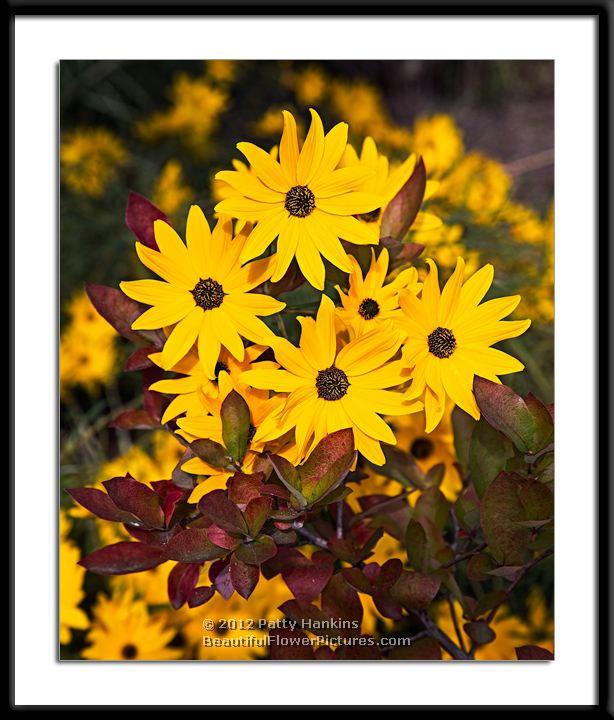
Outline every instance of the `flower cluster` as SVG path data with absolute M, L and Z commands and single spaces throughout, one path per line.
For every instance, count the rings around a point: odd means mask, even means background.
M 101 547 L 79 561 L 89 572 L 110 577 L 110 596 L 95 601 L 83 656 L 93 659 L 145 659 L 270 657 L 274 659 L 404 659 L 542 657 L 552 648 L 520 623 L 505 625 L 510 595 L 521 576 L 552 554 L 553 410 L 530 393 L 523 398 L 501 383 L 501 377 L 522 371 L 525 365 L 496 344 L 525 334 L 532 321 L 513 317 L 522 297 L 493 292 L 494 267 L 475 252 L 465 253 L 449 210 L 455 203 L 471 209 L 473 224 L 488 227 L 494 214 L 509 212 L 507 176 L 484 158 L 464 154 L 460 133 L 443 118 L 416 125 L 410 134 L 379 112 L 375 129 L 361 143 L 354 140 L 370 122 L 358 112 L 369 88 L 328 85 L 312 68 L 296 86 L 306 102 L 327 99 L 350 119 L 326 129 L 314 108 L 304 134 L 292 111 L 281 109 L 277 145 L 238 142 L 241 159 L 215 174 L 216 204 L 211 214 L 192 203 L 183 232 L 178 212 L 194 195 L 177 163 L 169 160 L 157 181 L 155 198 L 174 219 L 143 197 L 131 192 L 125 216 L 143 272 L 113 288 L 88 284 L 87 295 L 104 320 L 135 347 L 124 368 L 142 375 L 143 406 L 127 408 L 110 423 L 124 443 L 128 432 L 156 428 L 151 457 L 134 445 L 102 468 L 93 487 L 71 487 L 73 520 L 94 516 Z M 141 125 L 142 138 L 171 134 L 202 145 L 213 131 L 237 66 L 221 64 L 196 83 L 177 79 L 172 109 Z M 62 637 L 87 629 L 80 610 L 82 576 L 76 573 Z M 201 606 L 207 604 L 207 617 L 236 617 L 240 625 L 211 632 L 219 644 L 204 643 Z M 416 636 L 411 648 L 382 650 L 368 640 L 398 633 Z M 246 651 L 240 621 L 250 615 L 265 619 Z M 532 220 L 517 210 L 504 220 L 530 236 Z M 392 159 L 382 148 L 408 149 L 423 143 L 430 151 Z M 319 643 L 290 651 L 284 640 L 316 637 Z M 195 108 L 209 105 L 207 124 L 194 125 Z M 350 624 L 333 635 L 327 625 L 337 617 Z M 507 637 L 507 645 L 495 645 L 495 632 Z M 530 614 L 544 613 L 540 596 Z

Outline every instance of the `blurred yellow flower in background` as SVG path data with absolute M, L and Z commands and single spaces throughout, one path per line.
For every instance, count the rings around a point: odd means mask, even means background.
M 230 83 L 235 79 L 238 69 L 238 65 L 237 61 L 217 59 L 215 60 L 209 60 L 205 63 L 207 75 L 219 83 Z
M 399 293 L 404 288 L 417 295 L 423 285 L 418 280 L 418 273 L 415 267 L 408 267 L 402 270 L 387 284 L 385 283 L 388 272 L 389 254 L 387 249 L 383 248 L 377 257 L 372 249 L 370 267 L 364 278 L 360 265 L 354 257 L 350 256 L 353 269 L 349 276 L 349 289 L 346 295 L 338 285 L 336 288 L 343 306 L 336 311 L 343 322 L 352 332 L 353 336 L 359 336 L 390 320 L 392 320 L 401 314 L 398 301 Z
M 137 598 L 131 590 L 121 591 L 115 590 L 110 598 L 100 593 L 94 606 L 92 626 L 87 636 L 88 645 L 81 654 L 85 659 L 100 660 L 170 660 L 179 659 L 182 655 L 182 651 L 168 646 L 176 634 L 173 628 L 166 625 L 164 618 L 151 617 L 144 601 Z
M 462 136 L 453 119 L 449 115 L 438 114 L 430 117 L 423 116 L 417 119 L 412 127 L 411 142 L 413 151 L 422 156 L 427 172 L 431 176 L 438 178 L 448 171 L 464 152 Z
M 63 137 L 60 147 L 61 176 L 63 181 L 73 192 L 94 197 L 100 197 L 109 183 L 116 177 L 118 167 L 125 165 L 128 159 L 128 154 L 121 141 L 105 128 L 87 127 L 81 127 L 69 132 Z
M 207 144 L 218 125 L 220 116 L 226 106 L 228 98 L 226 91 L 214 86 L 207 79 L 200 77 L 192 78 L 185 74 L 181 74 L 176 77 L 170 90 L 171 105 L 167 110 L 156 112 L 148 118 L 137 123 L 136 131 L 145 140 L 152 142 L 168 136 L 178 136 L 194 153 L 203 154 L 207 149 Z
M 531 321 L 501 321 L 519 305 L 520 296 L 494 299 L 479 305 L 492 284 L 494 273 L 493 265 L 486 265 L 465 282 L 464 261 L 459 256 L 455 271 L 441 292 L 439 284 L 437 267 L 432 260 L 426 260 L 430 270 L 424 282 L 420 300 L 407 290 L 400 293 L 400 304 L 404 314 L 397 322 L 408 336 L 403 351 L 405 363 L 412 369 L 412 384 L 408 395 L 413 398 L 424 398 L 426 417 L 426 432 L 431 432 L 442 419 L 447 397 L 476 419 L 480 419 L 480 413 L 472 389 L 475 374 L 499 383 L 498 375 L 521 371 L 525 366 L 513 357 L 490 346 L 502 340 L 518 336 L 527 330 Z
M 292 75 L 290 84 L 294 90 L 297 100 L 306 107 L 319 103 L 323 98 L 326 92 L 328 81 L 326 76 L 320 68 L 315 67 L 309 67 Z
M 61 645 L 70 643 L 72 636 L 72 629 L 86 630 L 89 625 L 89 620 L 84 610 L 79 606 L 86 596 L 82 588 L 86 569 L 77 564 L 81 558 L 81 553 L 77 545 L 67 537 L 70 528 L 70 524 L 64 512 L 60 512 L 60 521 L 59 571 L 61 580 L 59 584 L 59 607 L 60 625 L 59 636 Z
M 163 167 L 155 183 L 153 197 L 153 202 L 168 215 L 173 215 L 194 197 L 194 190 L 184 183 L 182 167 L 178 160 L 171 159 Z
M 74 295 L 66 308 L 68 323 L 60 338 L 59 361 L 60 389 L 64 396 L 71 386 L 80 385 L 92 391 L 111 377 L 117 361 L 117 352 L 115 344 L 117 334 L 113 327 L 96 312 L 85 292 L 81 291 Z
M 326 136 L 318 112 L 311 110 L 312 122 L 305 142 L 300 152 L 295 118 L 284 110 L 284 128 L 280 145 L 280 163 L 273 160 L 269 154 L 252 143 L 242 142 L 236 146 L 245 155 L 257 177 L 236 171 L 220 171 L 216 176 L 236 189 L 241 194 L 221 201 L 215 208 L 216 212 L 230 215 L 241 220 L 257 219 L 257 225 L 251 233 L 240 256 L 241 263 L 260 256 L 278 236 L 276 262 L 271 279 L 275 282 L 281 279 L 295 256 L 303 274 L 313 286 L 320 290 L 324 288 L 325 270 L 321 255 L 345 272 L 351 272 L 348 256 L 338 238 L 354 243 L 367 244 L 373 240 L 354 215 L 374 210 L 382 204 L 379 195 L 356 191 L 373 172 L 357 166 L 337 169 L 346 147 L 348 127 L 346 123 L 338 123 Z

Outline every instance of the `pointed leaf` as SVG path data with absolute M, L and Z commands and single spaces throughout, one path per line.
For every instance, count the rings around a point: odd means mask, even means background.
M 132 191 L 129 194 L 125 214 L 125 220 L 126 224 L 136 237 L 138 241 L 154 250 L 159 250 L 155 240 L 154 229 L 154 222 L 159 219 L 169 224 L 171 224 L 167 216 L 151 202 L 141 195 Z
M 242 462 L 248 447 L 251 422 L 249 407 L 243 397 L 234 390 L 227 395 L 222 404 L 220 412 L 222 423 L 222 435 L 225 446 L 233 460 L 238 463 Z
M 214 588 L 209 586 L 195 587 L 188 599 L 188 607 L 193 608 L 201 606 L 210 600 L 214 596 L 215 592 Z
M 384 237 L 389 236 L 396 240 L 402 240 L 408 232 L 418 213 L 423 202 L 426 186 L 426 170 L 422 158 L 420 157 L 411 176 L 388 205 L 382 216 L 380 235 Z
M 101 519 L 108 520 L 113 522 L 130 523 L 137 523 L 138 519 L 132 514 L 118 508 L 108 494 L 95 488 L 82 487 L 78 488 L 70 488 L 67 491 L 76 502 Z
M 189 528 L 180 532 L 170 540 L 167 546 L 167 554 L 169 559 L 187 563 L 201 563 L 206 561 L 220 558 L 228 554 L 228 550 L 219 547 L 212 543 L 208 538 L 207 529 L 201 528 Z
M 156 336 L 153 332 L 132 331 L 131 324 L 143 313 L 143 306 L 128 297 L 117 288 L 91 283 L 86 283 L 85 288 L 87 295 L 97 311 L 118 333 L 130 341 L 142 344 L 147 339 L 153 340 Z
M 234 555 L 231 558 L 229 571 L 232 584 L 234 588 L 241 597 L 248 599 L 257 585 L 260 573 L 259 568 L 255 565 L 249 565 L 243 562 Z
M 198 581 L 200 570 L 200 565 L 196 564 L 177 563 L 169 575 L 167 584 L 169 600 L 173 608 L 177 610 L 185 604 L 193 591 Z
M 190 443 L 190 448 L 201 460 L 214 467 L 222 469 L 228 469 L 231 465 L 229 454 L 223 446 L 216 442 L 208 438 L 206 439 L 198 439 Z
M 250 501 L 243 513 L 247 524 L 250 536 L 253 537 L 257 536 L 268 518 L 272 507 L 272 502 L 271 498 L 265 497 L 259 497 Z
M 248 527 L 243 515 L 237 506 L 230 501 L 223 490 L 215 490 L 201 498 L 198 504 L 198 508 L 203 515 L 221 528 L 229 532 L 244 535 L 248 534 Z
M 320 441 L 304 464 L 299 467 L 300 483 L 300 491 L 309 504 L 316 502 L 323 496 L 328 494 L 341 484 L 350 470 L 355 458 L 354 439 L 351 429 L 343 429 L 330 434 Z
M 277 548 L 274 542 L 269 536 L 262 535 L 253 541 L 242 544 L 235 551 L 235 557 L 245 563 L 251 565 L 260 565 L 275 556 L 277 552 Z
M 95 551 L 82 559 L 79 564 L 91 572 L 103 575 L 120 575 L 145 571 L 157 566 L 167 559 L 164 550 L 158 547 L 135 542 L 126 541 L 107 546 Z
M 151 528 L 160 528 L 164 526 L 164 514 L 160 505 L 159 497 L 151 488 L 128 475 L 124 477 L 117 477 L 103 482 L 104 487 L 115 504 L 121 509 L 131 513 L 141 520 L 145 525 Z

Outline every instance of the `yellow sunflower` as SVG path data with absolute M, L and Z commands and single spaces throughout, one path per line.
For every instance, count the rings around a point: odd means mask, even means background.
M 298 458 L 306 457 L 316 444 L 327 435 L 339 429 L 349 428 L 353 430 L 356 448 L 368 459 L 377 464 L 385 462 L 380 441 L 395 445 L 396 440 L 392 431 L 379 415 L 401 415 L 421 410 L 422 402 L 408 402 L 404 395 L 386 389 L 404 383 L 410 376 L 401 361 L 391 361 L 400 346 L 400 334 L 391 326 L 381 326 L 342 346 L 338 352 L 334 303 L 323 295 L 316 318 L 299 317 L 302 328 L 299 348 L 284 339 L 278 339 L 274 345 L 275 355 L 283 370 L 250 370 L 243 374 L 243 379 L 254 387 L 289 393 L 280 420 L 283 429 L 294 428 Z M 254 439 L 260 439 L 257 431 Z
M 247 473 L 252 471 L 258 454 L 264 450 L 265 441 L 256 437 L 257 430 L 263 425 L 274 425 L 278 430 L 275 437 L 280 437 L 282 430 L 279 418 L 286 399 L 286 395 L 276 395 L 269 397 L 268 391 L 260 392 L 243 389 L 240 393 L 249 407 L 251 423 L 250 441 L 247 452 L 242 464 L 243 471 Z M 233 389 L 233 383 L 228 373 L 223 370 L 219 374 L 219 393 L 216 399 L 202 395 L 204 410 L 200 414 L 190 415 L 178 419 L 179 434 L 190 442 L 200 438 L 210 439 L 223 445 L 222 424 L 220 412 L 223 401 Z M 189 473 L 214 478 L 213 482 L 223 487 L 222 482 L 233 474 L 211 466 L 197 456 L 184 462 L 181 469 Z M 190 497 L 188 502 L 197 502 L 204 493 L 214 489 L 212 481 L 208 480 L 197 486 Z M 283 440 L 279 445 L 274 451 L 282 450 Z M 257 371 L 273 373 L 274 369 Z
M 384 155 L 378 153 L 376 144 L 372 137 L 368 137 L 364 140 L 360 156 L 351 144 L 348 144 L 341 163 L 342 167 L 354 167 L 358 165 L 372 171 L 371 175 L 359 189 L 365 192 L 380 195 L 383 199 L 383 204 L 372 212 L 359 214 L 358 218 L 372 238 L 371 243 L 378 244 L 380 237 L 380 228 L 382 215 L 390 202 L 397 194 L 412 175 L 416 165 L 416 154 L 411 154 L 401 164 L 391 168 L 388 158 Z M 441 219 L 431 213 L 419 212 L 413 225 L 422 230 L 427 229 L 436 229 L 442 225 Z M 427 181 L 424 200 L 430 198 L 440 184 L 434 181 Z
M 397 322 L 407 335 L 403 353 L 405 364 L 412 369 L 411 398 L 424 397 L 426 417 L 426 433 L 431 432 L 439 423 L 443 416 L 447 397 L 477 420 L 481 416 L 473 393 L 473 379 L 477 375 L 498 383 L 498 375 L 521 371 L 525 366 L 513 357 L 490 346 L 502 340 L 519 336 L 527 330 L 531 320 L 513 321 L 501 321 L 516 308 L 521 299 L 519 295 L 489 300 L 480 304 L 493 282 L 494 268 L 488 263 L 463 283 L 465 263 L 459 256 L 455 271 L 440 292 L 437 265 L 428 259 L 429 272 L 424 282 L 420 300 L 408 290 L 400 293 L 400 303 L 403 314 Z
M 381 206 L 383 199 L 377 194 L 357 191 L 374 170 L 358 166 L 338 168 L 347 143 L 348 125 L 340 122 L 325 135 L 318 113 L 311 109 L 312 123 L 300 153 L 295 119 L 288 111 L 283 111 L 284 127 L 280 147 L 280 162 L 276 162 L 267 152 L 250 143 L 242 142 L 237 145 L 250 164 L 256 176 L 241 171 L 221 171 L 215 176 L 241 193 L 223 200 L 215 206 L 215 211 L 240 219 L 257 220 L 257 225 L 251 233 L 240 255 L 240 261 L 245 262 L 260 256 L 278 236 L 272 282 L 280 280 L 295 256 L 303 274 L 314 287 L 321 290 L 324 286 L 325 270 L 321 255 L 346 273 L 352 270 L 347 254 L 340 243 L 339 237 L 351 243 L 366 244 L 374 242 L 373 237 L 354 216 L 372 211 Z
M 244 360 L 245 349 L 242 337 L 256 343 L 269 341 L 274 336 L 259 317 L 273 314 L 284 308 L 285 304 L 263 294 L 248 292 L 269 278 L 273 267 L 272 258 L 264 258 L 240 268 L 238 260 L 248 236 L 245 229 L 233 240 L 231 219 L 222 217 L 211 232 L 201 208 L 192 205 L 187 220 L 187 247 L 168 223 L 158 220 L 153 225 L 160 253 L 136 242 L 137 254 L 144 265 L 161 277 L 164 281 L 147 279 L 119 283 L 123 292 L 133 299 L 153 306 L 133 322 L 133 329 L 156 329 L 176 324 L 167 339 L 162 352 L 161 362 L 164 369 L 170 369 L 189 352 L 197 340 L 198 354 L 205 373 L 211 379 L 215 379 L 215 368 L 223 345 L 240 362 Z
M 377 258 L 373 249 L 370 269 L 364 278 L 358 261 L 351 255 L 350 258 L 353 269 L 349 277 L 349 290 L 346 294 L 336 285 L 343 307 L 337 310 L 338 315 L 355 336 L 363 334 L 401 314 L 398 302 L 399 292 L 405 288 L 414 294 L 418 293 L 422 285 L 418 280 L 418 273 L 415 267 L 407 268 L 398 273 L 390 283 L 385 285 L 389 262 L 388 250 L 384 247 Z
M 94 620 L 87 637 L 89 644 L 82 652 L 83 658 L 95 660 L 170 660 L 181 658 L 182 650 L 167 647 L 176 634 L 174 629 L 166 627 L 164 619 L 151 617 L 144 601 L 136 598 L 131 591 L 121 592 L 115 591 L 111 597 L 99 594 L 94 610 Z
M 249 369 L 256 368 L 274 369 L 279 366 L 273 361 L 254 362 L 267 348 L 261 345 L 251 345 L 245 349 L 244 359 L 241 363 L 223 347 L 215 367 L 216 380 L 211 380 L 203 370 L 197 354 L 193 349 L 172 368 L 173 372 L 183 375 L 183 377 L 159 380 L 150 386 L 150 390 L 175 396 L 166 409 L 161 420 L 163 424 L 183 414 L 196 415 L 208 412 L 210 407 L 205 398 L 217 398 L 219 394 L 218 380 L 220 372 L 224 371 L 229 375 L 233 387 L 240 392 L 250 392 L 266 399 L 269 394 L 265 391 L 249 389 L 240 379 L 241 373 Z M 162 353 L 154 353 L 148 357 L 156 364 L 162 367 Z

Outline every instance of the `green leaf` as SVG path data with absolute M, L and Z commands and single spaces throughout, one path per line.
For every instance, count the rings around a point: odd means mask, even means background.
M 552 421 L 547 408 L 531 395 L 527 403 L 509 387 L 476 376 L 474 380 L 474 392 L 477 403 L 484 418 L 495 428 L 508 437 L 519 450 L 524 453 L 533 454 L 544 448 L 552 439 Z
M 202 460 L 213 467 L 221 469 L 229 469 L 231 466 L 231 459 L 223 446 L 213 440 L 207 439 L 199 439 L 190 443 L 190 449 Z
M 550 519 L 554 512 L 554 499 L 553 494 L 549 487 L 538 481 L 529 479 L 518 488 L 519 497 L 525 513 L 524 521 L 546 521 Z
M 428 571 L 429 555 L 428 543 L 425 531 L 421 524 L 417 520 L 410 519 L 405 534 L 405 543 L 409 564 L 419 571 L 424 572 Z
M 489 551 L 500 565 L 514 566 L 523 565 L 526 558 L 530 537 L 530 530 L 519 525 L 518 521 L 525 519 L 525 511 L 520 499 L 520 491 L 524 480 L 513 474 L 501 473 L 487 488 L 481 504 L 481 520 L 485 538 Z
M 405 487 L 411 486 L 420 489 L 425 489 L 428 485 L 425 475 L 410 454 L 390 445 L 383 445 L 383 449 L 385 457 L 385 463 L 382 465 L 371 465 L 377 473 L 396 480 Z
M 227 395 L 222 404 L 220 412 L 222 423 L 222 435 L 225 446 L 233 460 L 240 464 L 245 456 L 249 442 L 251 420 L 249 408 L 243 397 L 234 390 Z
M 468 473 L 469 454 L 469 450 L 472 434 L 476 425 L 476 421 L 467 413 L 456 405 L 452 413 L 452 422 L 454 438 L 454 443 L 457 459 L 464 472 Z
M 445 497 L 437 486 L 432 486 L 422 492 L 415 506 L 415 515 L 421 517 L 425 517 L 431 520 L 439 530 L 443 530 L 449 517 L 449 504 Z
M 499 432 L 492 427 L 483 417 L 475 426 L 471 439 L 468 456 L 468 468 L 470 477 L 479 498 L 482 498 L 487 487 L 501 471 L 505 468 L 507 460 L 514 455 L 511 443 Z
M 277 548 L 273 540 L 267 536 L 263 535 L 253 541 L 242 544 L 236 549 L 234 555 L 240 561 L 249 565 L 260 565 L 275 556 L 277 552 Z

